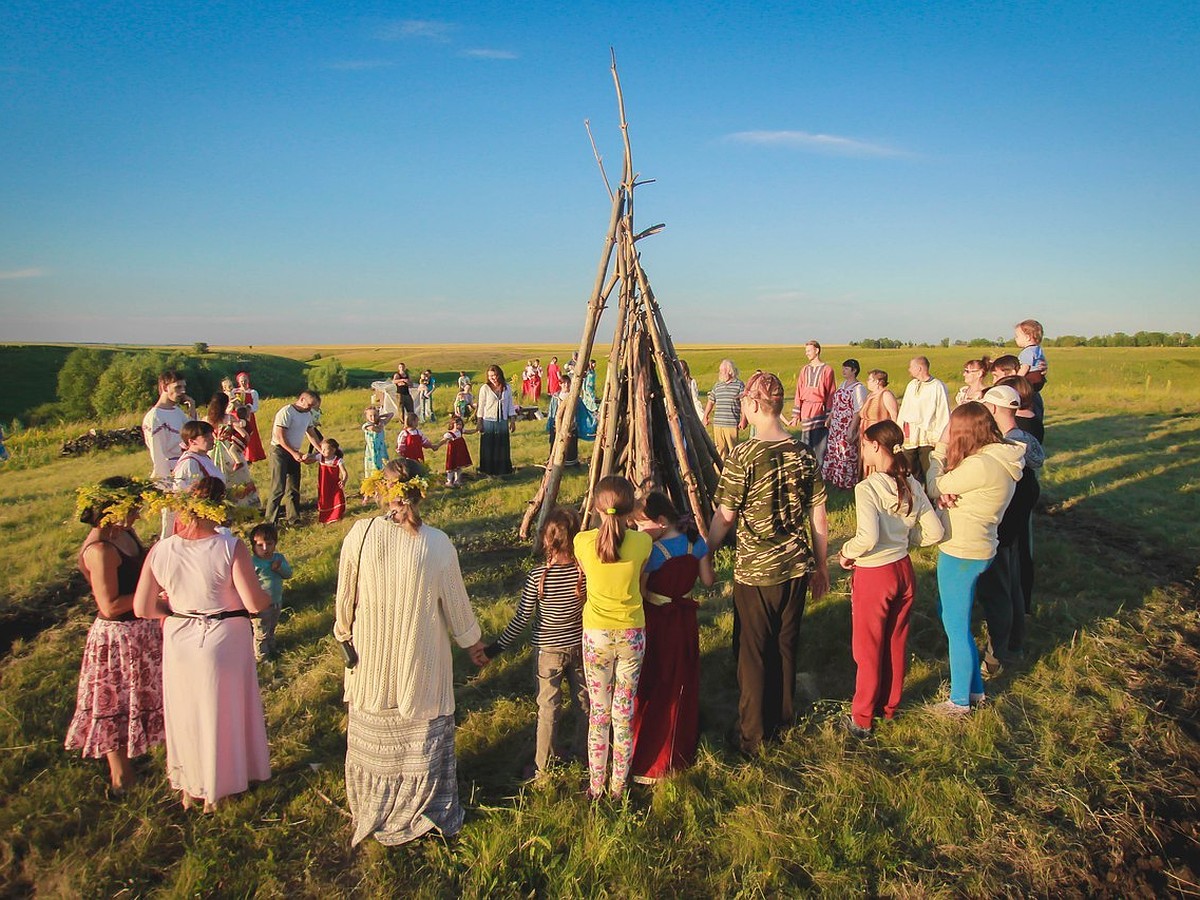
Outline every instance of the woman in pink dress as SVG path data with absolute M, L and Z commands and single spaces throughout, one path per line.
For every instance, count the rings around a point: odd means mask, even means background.
M 253 463 L 267 458 L 259 433 L 256 421 L 256 413 L 259 407 L 260 400 L 258 391 L 251 388 L 250 378 L 247 372 L 242 371 L 236 374 L 237 388 L 231 399 L 231 404 L 236 407 L 245 406 L 247 411 L 246 420 L 247 439 L 246 456 L 247 463 Z
M 257 678 L 250 616 L 271 606 L 271 595 L 260 586 L 247 546 L 232 535 L 215 530 L 225 515 L 223 481 L 205 476 L 185 495 L 169 495 L 164 502 L 175 505 L 181 528 L 151 548 L 135 592 L 134 611 L 140 618 L 163 619 L 163 689 L 168 778 L 187 809 L 200 799 L 208 812 L 224 797 L 246 791 L 250 782 L 269 779 L 270 769 L 264 714 Z
M 843 382 L 834 392 L 828 420 L 828 442 L 822 466 L 822 478 L 827 483 L 846 490 L 853 489 L 859 479 L 860 414 L 868 391 L 858 379 L 860 368 L 857 359 L 846 359 L 842 365 Z
M 136 499 L 143 486 L 120 475 L 102 480 L 96 488 L 80 490 L 79 520 L 92 527 L 79 552 L 78 567 L 88 580 L 99 612 L 88 633 L 81 667 L 76 707 L 64 745 L 90 758 L 107 758 L 113 792 L 123 792 L 135 776 L 129 759 L 142 755 L 164 740 L 162 685 L 162 635 L 157 623 L 137 619 L 133 611 L 134 592 L 147 554 L 132 527 L 140 512 Z

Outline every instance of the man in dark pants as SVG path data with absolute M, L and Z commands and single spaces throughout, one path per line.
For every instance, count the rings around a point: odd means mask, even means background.
M 301 465 L 315 461 L 315 456 L 303 453 L 301 449 L 306 436 L 316 445 L 322 439 L 314 424 L 313 412 L 320 408 L 320 395 L 315 391 L 307 390 L 300 393 L 296 401 L 284 407 L 276 414 L 272 430 L 270 460 L 271 486 L 265 513 L 267 522 L 277 523 L 281 505 L 285 506 L 288 524 L 296 525 L 299 521 L 299 506 Z
M 828 591 L 826 494 L 813 453 L 783 428 L 780 419 L 784 393 L 780 380 L 772 373 L 758 373 L 749 380 L 741 401 L 743 412 L 756 437 L 735 447 L 726 460 L 714 500 L 716 506 L 709 534 L 709 547 L 716 549 L 736 524 L 737 546 L 734 570 L 734 648 L 739 690 L 738 743 L 743 753 L 756 753 L 763 741 L 772 739 L 793 719 L 798 636 L 808 588 L 816 600 Z

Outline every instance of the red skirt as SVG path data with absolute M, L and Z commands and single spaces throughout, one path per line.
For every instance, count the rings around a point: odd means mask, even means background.
M 632 775 L 659 778 L 675 770 L 694 764 L 699 736 L 699 645 L 697 614 L 698 604 L 684 595 L 695 585 L 699 560 L 690 555 L 668 559 L 661 568 L 650 574 L 648 586 L 649 591 L 676 598 L 666 605 L 645 604 L 646 650 L 639 679 L 632 725 L 634 746 L 630 771 Z
M 248 434 L 245 453 L 246 461 L 252 463 L 266 459 L 266 455 L 260 437 L 254 413 L 249 413 L 247 420 L 247 430 Z
M 340 482 L 340 466 L 318 465 L 318 519 L 320 523 L 327 523 L 339 521 L 344 517 L 346 510 L 345 492 Z
M 447 472 L 472 466 L 472 461 L 465 438 L 461 436 L 451 441 L 447 446 L 446 457 L 446 468 Z

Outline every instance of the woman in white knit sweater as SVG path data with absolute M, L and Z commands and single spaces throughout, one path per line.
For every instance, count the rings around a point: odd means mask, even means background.
M 370 835 L 385 846 L 406 843 L 435 828 L 445 835 L 457 834 L 464 818 L 458 797 L 454 744 L 454 705 L 450 636 L 480 665 L 485 661 L 480 629 L 469 603 L 455 549 L 445 533 L 422 523 L 418 507 L 427 485 L 408 460 L 390 460 L 380 475 L 364 483 L 364 491 L 380 501 L 385 514 L 357 522 L 346 537 L 341 552 L 336 603 L 335 635 L 339 641 L 351 641 L 358 661 L 345 671 L 345 699 L 349 706 L 345 785 L 354 825 L 353 845 Z

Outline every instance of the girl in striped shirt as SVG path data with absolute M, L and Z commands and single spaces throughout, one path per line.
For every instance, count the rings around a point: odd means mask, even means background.
M 514 646 L 532 617 L 533 623 L 531 642 L 534 647 L 538 710 L 535 767 L 539 776 L 545 772 L 553 756 L 556 732 L 561 712 L 561 686 L 565 676 L 577 706 L 573 751 L 581 757 L 586 746 L 589 704 L 582 659 L 582 610 L 586 595 L 586 582 L 574 554 L 573 541 L 580 528 L 580 516 L 575 510 L 556 505 L 548 515 L 538 539 L 546 561 L 529 573 L 513 618 L 498 640 L 484 649 L 489 659 Z

